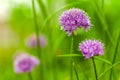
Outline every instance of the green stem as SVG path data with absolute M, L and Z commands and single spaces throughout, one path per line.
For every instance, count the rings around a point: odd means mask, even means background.
M 30 73 L 28 73 L 29 80 L 34 80 L 32 78 L 32 74 Z
M 98 80 L 97 71 L 94 59 L 92 56 L 93 67 L 94 67 L 95 76 L 96 80 Z
M 35 4 L 34 0 L 30 0 L 32 1 L 32 6 L 34 18 L 35 29 L 37 41 L 37 52 L 39 59 L 41 54 L 40 53 L 40 48 L 39 35 L 39 28 L 37 24 L 37 17 L 36 19 L 37 16 L 36 15 Z M 40 76 L 41 74 L 41 79 L 44 80 L 43 77 L 43 67 L 40 67 L 40 74 L 41 72 Z M 41 61 L 43 61 L 42 58 Z
M 34 0 L 32 0 L 32 6 L 33 10 L 34 18 L 35 29 L 37 41 L 37 49 L 38 55 L 40 58 L 40 48 L 39 35 L 39 28 L 37 24 L 36 13 Z
M 48 15 L 48 13 L 45 5 L 42 0 L 37 0 L 40 7 L 42 11 L 42 13 L 45 19 Z
M 78 74 L 76 68 L 75 69 L 75 64 L 72 57 L 73 53 L 74 48 L 73 50 L 74 46 L 74 43 L 73 45 L 74 39 L 74 33 L 72 31 L 71 40 L 70 53 L 70 74 L 71 80 L 73 80 L 73 69 L 74 69 L 77 80 L 79 80 Z
M 119 44 L 120 40 L 119 42 L 120 38 L 120 33 L 119 31 L 119 36 L 118 37 L 116 46 L 113 59 L 112 64 L 114 64 L 116 59 L 117 52 L 118 50 Z M 111 68 L 110 76 L 110 80 L 112 80 L 112 78 L 113 68 Z
M 72 58 L 72 56 L 70 58 L 70 74 L 71 80 L 73 79 L 73 74 L 72 76 L 73 70 L 72 69 L 73 65 L 72 61 L 73 63 Z M 73 52 L 73 36 L 74 36 L 72 32 L 71 39 L 71 43 L 70 50 L 70 54 L 71 56 Z
M 79 80 L 79 78 L 75 65 L 75 63 L 73 63 L 73 65 L 75 73 L 77 80 Z

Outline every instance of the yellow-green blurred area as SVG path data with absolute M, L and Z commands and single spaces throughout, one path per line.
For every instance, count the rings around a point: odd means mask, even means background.
M 47 41 L 47 45 L 45 48 L 41 48 L 40 50 L 40 54 L 42 54 L 43 58 L 43 65 L 39 65 L 44 67 L 44 73 L 42 73 L 44 78 L 44 80 L 70 80 L 70 66 L 69 56 L 59 57 L 57 56 L 60 55 L 64 55 L 69 54 L 70 50 L 70 43 L 71 37 L 68 37 L 65 31 L 61 30 L 61 28 L 59 20 L 60 15 L 63 11 L 74 7 L 82 9 L 86 12 L 87 12 L 90 17 L 92 24 L 92 26 L 90 30 L 86 32 L 82 29 L 78 29 L 77 34 L 74 38 L 74 54 L 80 54 L 81 56 L 81 52 L 78 50 L 79 42 L 80 44 L 83 40 L 90 39 L 97 39 L 103 42 L 105 47 L 105 52 L 103 56 L 98 57 L 109 61 L 112 62 L 115 50 L 119 32 L 120 32 L 120 1 L 118 0 L 34 0 L 35 2 L 37 24 L 39 28 L 39 33 L 44 34 L 46 37 Z M 26 47 L 26 42 L 25 42 L 27 37 L 32 34 L 35 33 L 35 29 L 34 16 L 32 6 L 32 0 L 0 0 L 0 80 L 29 80 L 28 76 L 25 73 L 21 74 L 16 74 L 14 71 L 13 63 L 14 59 L 14 54 L 18 51 L 24 51 L 36 56 L 37 52 L 37 49 L 33 48 L 34 49 Z M 91 60 L 86 60 L 82 57 L 74 57 L 74 58 L 79 76 L 80 80 L 95 80 L 93 66 Z M 97 69 L 98 75 L 99 75 L 110 67 L 110 65 L 98 60 L 96 60 Z M 113 80 L 120 80 L 120 65 L 118 64 L 118 65 L 113 67 Z M 40 76 L 37 72 L 37 68 L 32 71 L 33 80 L 40 80 Z M 109 75 L 110 71 L 107 71 L 104 75 L 99 78 L 99 80 L 109 80 Z M 120 45 L 118 45 L 117 56 L 115 62 L 116 62 L 120 61 Z M 73 75 L 74 80 L 76 80 L 75 73 L 73 70 Z

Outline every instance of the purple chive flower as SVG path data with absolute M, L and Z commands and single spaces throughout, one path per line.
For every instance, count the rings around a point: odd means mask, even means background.
M 26 46 L 31 47 L 29 48 L 33 48 L 37 47 L 37 39 L 35 34 L 33 34 L 29 36 L 26 41 Z M 46 39 L 44 35 L 40 35 L 39 38 L 40 47 L 42 48 L 46 47 L 47 43 Z
M 27 73 L 31 72 L 34 68 L 36 66 L 40 63 L 39 62 L 38 58 L 37 58 L 26 53 L 20 53 L 16 55 L 14 61 L 14 71 L 17 73 L 23 73 L 23 72 Z
M 86 56 L 84 57 L 88 59 L 94 56 L 95 55 L 103 55 L 104 53 L 104 47 L 103 43 L 97 40 L 85 40 L 87 41 L 83 41 L 79 46 L 79 50 L 82 51 L 83 56 Z
M 62 27 L 62 29 L 68 33 L 68 35 L 71 35 L 73 30 L 76 30 L 79 26 L 81 28 L 82 27 L 86 30 L 88 30 L 90 28 L 91 24 L 90 20 L 88 16 L 83 10 L 77 8 L 74 8 L 67 10 L 65 12 L 64 11 L 60 17 L 60 23 Z

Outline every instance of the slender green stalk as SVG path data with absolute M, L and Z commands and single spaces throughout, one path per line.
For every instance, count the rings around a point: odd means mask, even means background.
M 93 67 L 94 67 L 95 76 L 96 80 L 98 80 L 97 71 L 94 59 L 92 56 Z
M 49 62 L 48 65 L 50 70 L 52 70 L 52 71 L 49 71 L 49 73 L 52 74 L 47 77 L 53 78 L 52 79 L 57 80 L 57 71 L 55 70 L 57 65 L 55 64 L 56 63 L 56 61 L 53 61 L 54 58 L 54 54 L 51 54 L 51 56 L 50 57 L 48 57 L 48 61 Z M 53 41 L 51 37 L 52 37 L 52 32 L 53 32 L 53 29 L 52 28 L 53 26 L 51 27 L 51 21 L 48 21 L 47 23 L 44 24 L 43 22 L 43 25 L 41 24 L 42 26 L 41 26 L 41 31 L 47 31 L 48 37 L 49 38 L 49 45 L 53 45 Z M 44 22 L 48 17 L 49 15 L 48 12 L 49 10 L 47 9 L 47 7 L 46 7 L 47 5 L 44 4 L 44 2 L 42 0 L 37 0 L 38 3 L 40 7 L 41 8 L 42 14 L 43 15 Z M 55 53 L 53 52 L 53 46 L 48 46 L 48 51 L 51 51 L 51 53 Z M 48 28 L 45 28 L 45 26 L 48 26 Z M 49 54 L 47 54 L 49 56 Z M 47 70 L 46 72 L 48 72 Z M 51 65 L 51 64 L 53 64 Z M 53 68 L 53 67 L 55 67 Z M 44 26 L 43 26 L 44 25 Z M 45 70 L 44 70 L 45 71 Z M 45 77 L 44 77 L 45 78 Z
M 42 0 L 37 0 L 40 7 L 42 11 L 42 13 L 45 19 L 48 15 L 48 13 L 45 5 Z
M 77 80 L 79 80 L 78 74 L 76 68 L 75 69 L 75 64 L 72 57 L 74 56 L 72 56 L 73 54 L 73 49 L 74 43 L 73 45 L 74 39 L 74 33 L 72 31 L 71 40 L 70 53 L 70 74 L 71 80 L 73 80 L 73 69 L 74 69 Z
M 36 13 L 34 0 L 32 0 L 32 6 L 33 10 L 34 18 L 35 29 L 37 40 L 37 49 L 38 55 L 40 58 L 40 48 L 39 35 L 39 28 L 37 24 Z
M 32 74 L 30 73 L 28 73 L 29 80 L 34 80 L 32 78 Z
M 73 80 L 73 74 L 72 76 L 73 71 L 73 67 L 72 69 L 73 65 L 72 61 L 73 62 L 72 60 L 72 56 L 70 56 L 70 74 L 71 80 Z M 71 42 L 70 51 L 70 55 L 72 55 L 73 51 L 73 36 L 74 36 L 72 32 L 71 38 Z
M 36 0 L 38 3 L 41 10 L 43 21 L 45 21 L 49 15 L 48 12 L 47 8 L 43 1 L 44 0 Z M 49 26 L 48 28 L 50 28 L 50 27 L 50 23 L 48 21 L 47 24 L 43 24 L 45 23 L 41 24 L 41 31 L 45 28 L 44 25 L 47 26 Z M 47 29 L 49 30 L 51 29 Z M 49 32 L 51 31 L 47 31 Z
M 116 46 L 113 59 L 112 64 L 114 64 L 116 59 L 117 52 L 118 50 L 119 44 L 120 40 L 119 42 L 120 38 L 120 33 L 119 31 L 119 36 L 118 37 Z M 110 77 L 109 79 L 112 80 L 112 78 L 113 68 L 111 68 Z
M 75 66 L 75 63 L 73 63 L 73 65 L 75 73 L 77 80 L 79 80 L 79 78 L 78 73 Z
M 32 6 L 34 18 L 35 29 L 37 41 L 37 51 L 39 59 L 41 54 L 40 53 L 40 48 L 39 35 L 39 28 L 37 24 L 36 12 L 35 8 L 35 4 L 34 0 L 30 0 L 32 1 Z M 40 71 L 41 75 L 40 73 L 41 77 L 41 80 L 45 80 L 43 78 L 43 67 L 40 67 Z M 42 58 L 41 61 L 43 61 Z

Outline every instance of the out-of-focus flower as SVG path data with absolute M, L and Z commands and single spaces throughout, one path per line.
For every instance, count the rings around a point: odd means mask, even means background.
M 103 55 L 104 53 L 104 47 L 103 43 L 97 40 L 85 40 L 87 41 L 83 41 L 79 46 L 79 50 L 82 51 L 83 56 L 86 56 L 84 57 L 88 59 L 94 56 L 95 55 Z
M 26 42 L 25 42 L 27 47 L 33 48 L 37 47 L 37 38 L 35 34 L 33 34 L 29 36 L 26 40 Z M 46 47 L 47 43 L 46 39 L 44 35 L 40 35 L 39 38 L 40 47 L 42 48 Z
M 14 71 L 17 73 L 23 73 L 23 72 L 27 73 L 31 72 L 34 68 L 36 66 L 40 63 L 39 62 L 38 58 L 37 58 L 26 53 L 19 53 L 15 55 L 14 62 Z
M 88 16 L 83 10 L 76 8 L 71 8 L 71 9 L 64 11 L 60 17 L 60 23 L 62 27 L 62 29 L 68 33 L 68 35 L 71 35 L 73 30 L 75 30 L 79 27 L 82 28 L 80 27 L 84 27 L 85 30 L 88 30 L 90 28 L 91 24 L 90 20 Z

